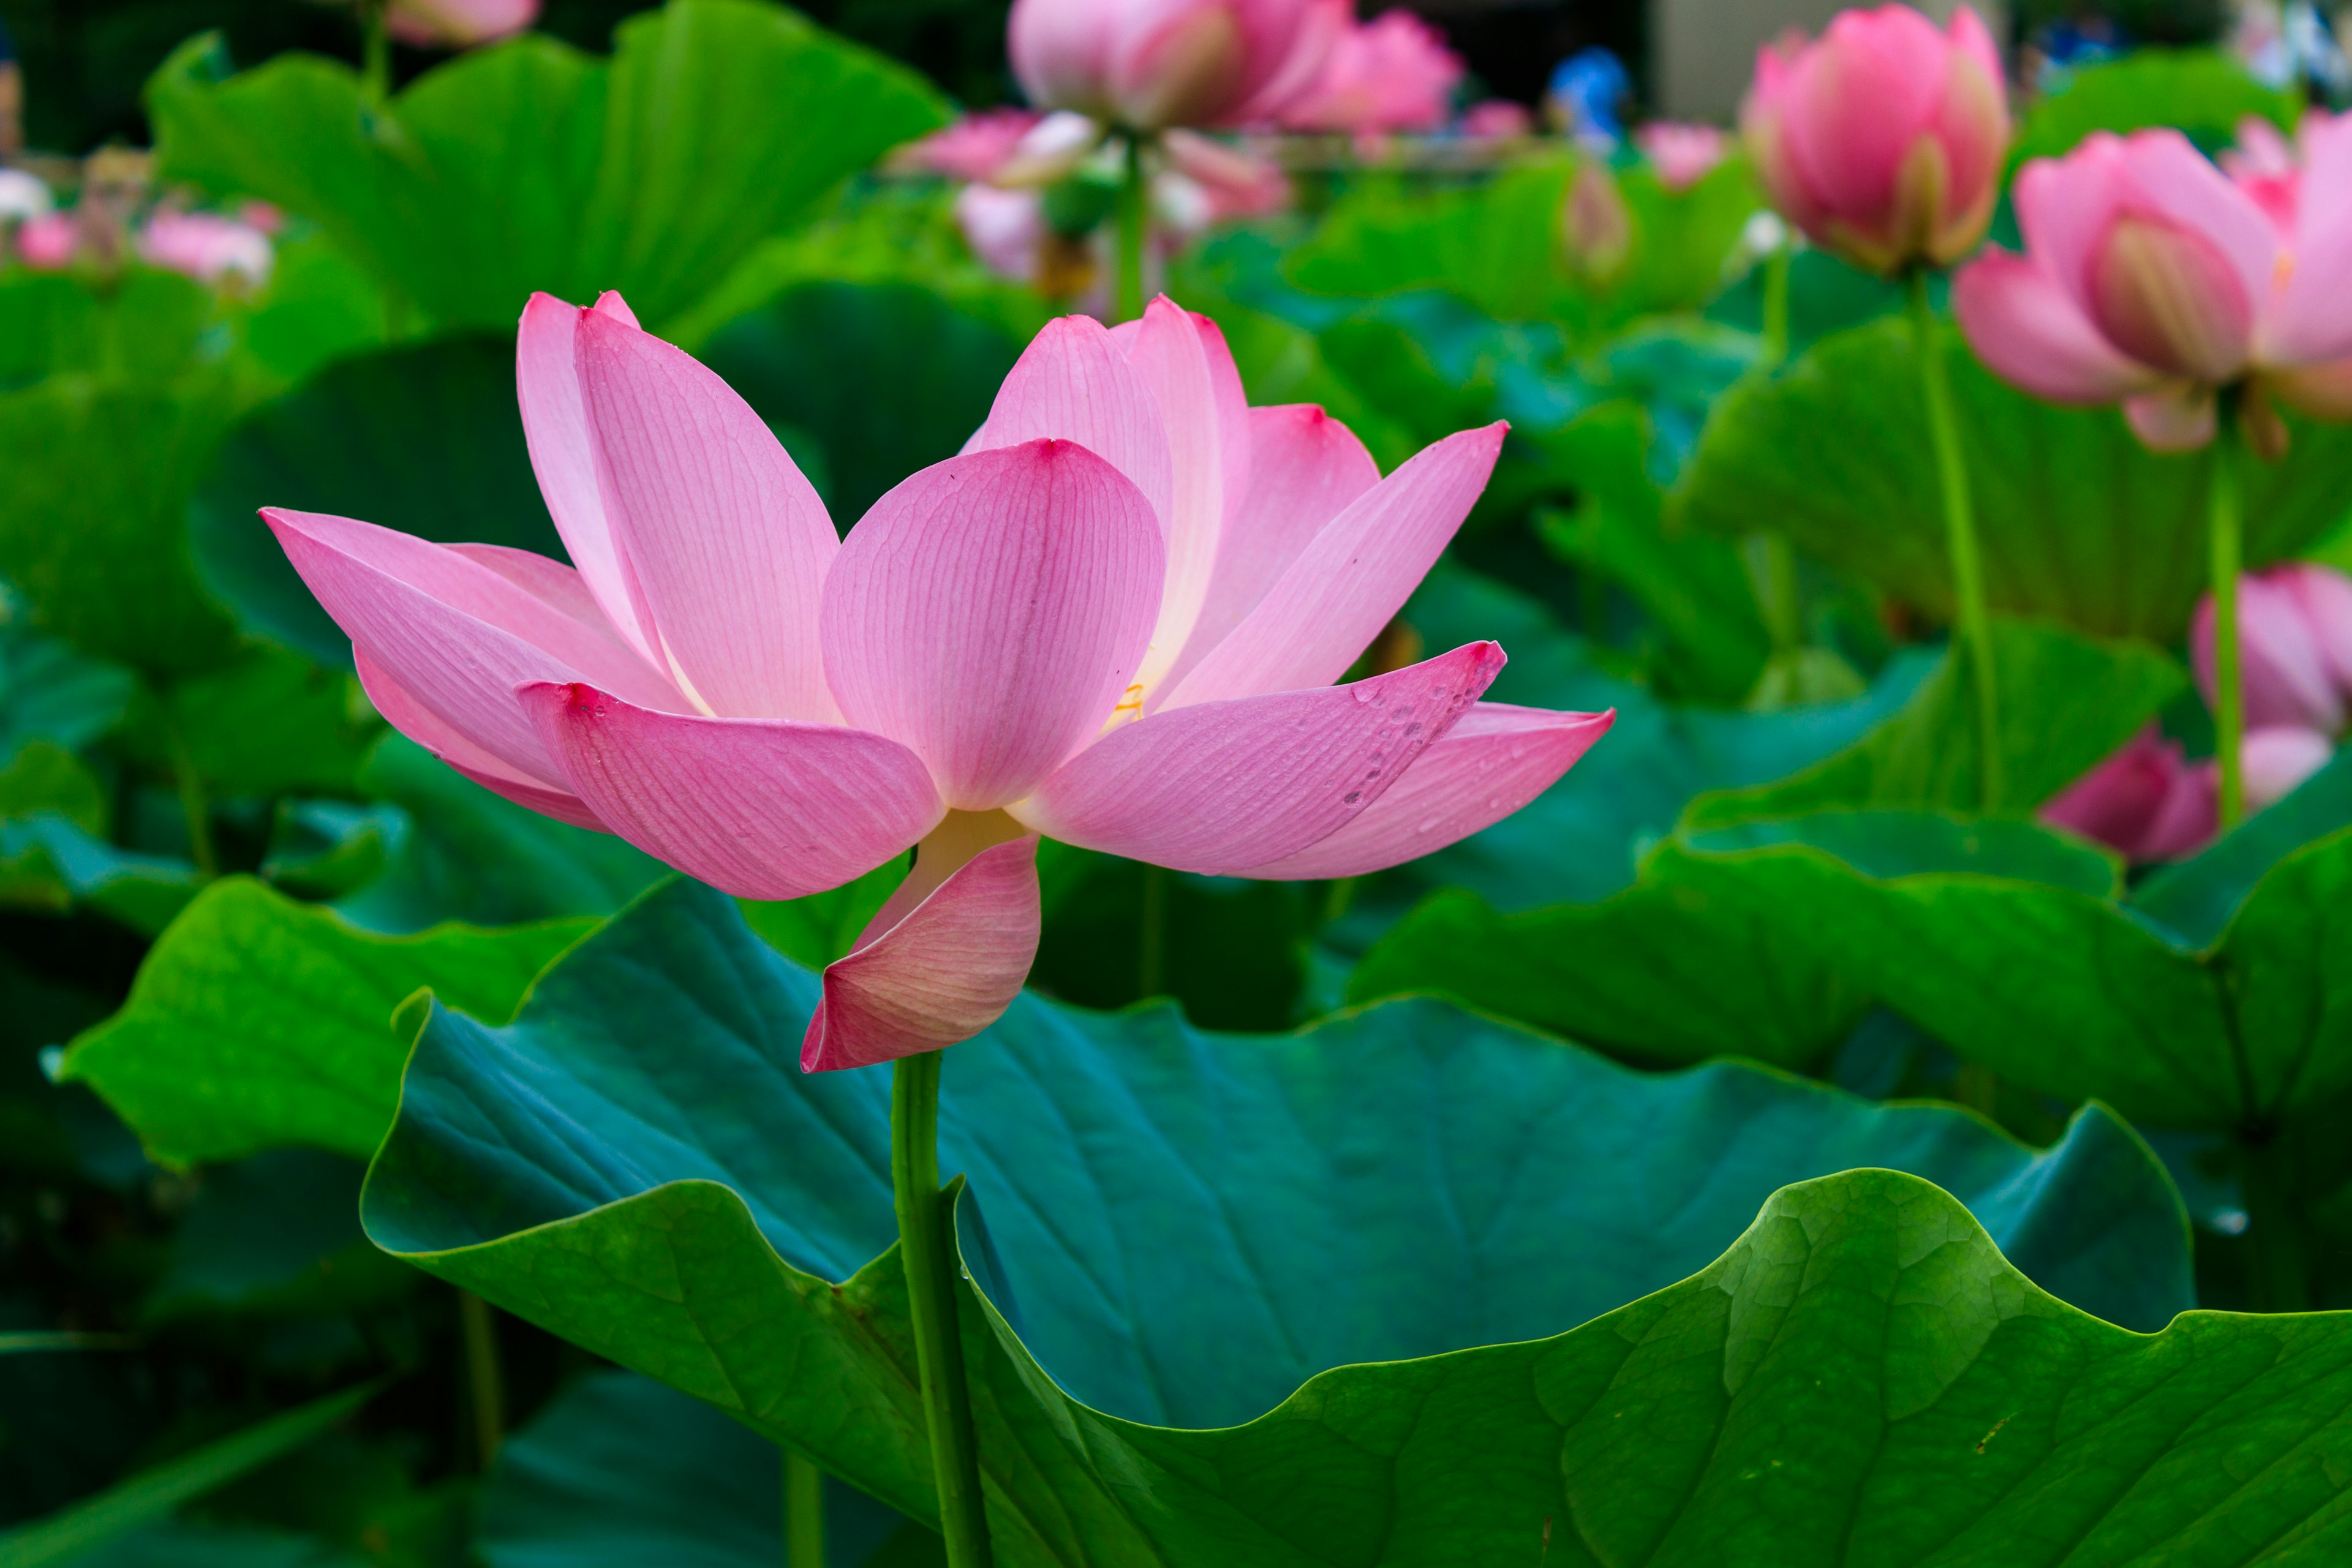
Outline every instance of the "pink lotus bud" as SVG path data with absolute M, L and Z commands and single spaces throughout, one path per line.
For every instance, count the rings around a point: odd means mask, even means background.
M 2289 725 L 2332 733 L 2343 727 L 2352 692 L 2352 583 L 2327 568 L 2299 563 L 2242 576 L 2239 582 L 2238 606 L 2242 696 L 2247 731 Z M 2192 655 L 2199 682 L 2210 704 L 2215 700 L 2213 602 L 2209 593 L 2198 605 L 2191 631 Z
M 26 221 L 16 230 L 15 244 L 18 258 L 28 267 L 39 270 L 59 270 L 70 264 L 79 246 L 79 228 L 74 218 L 68 214 L 50 213 Z
M 1923 262 L 1948 266 L 1978 246 L 1990 219 L 2011 129 L 2000 63 L 1993 39 L 1973 10 L 1962 5 L 1944 31 L 1907 6 L 1887 4 L 1872 11 L 1843 11 L 1819 40 L 1762 52 L 1740 120 L 1774 205 L 1816 242 L 1872 270 L 1890 274 Z
M 215 215 L 163 212 L 152 216 L 137 237 L 137 252 L 147 264 L 215 284 L 234 276 L 248 286 L 258 286 L 268 280 L 274 258 L 268 237 L 243 223 Z
M 1561 218 L 1563 244 L 1571 270 L 1590 281 L 1604 284 L 1613 279 L 1629 256 L 1633 238 L 1633 218 L 1612 174 L 1597 158 L 1581 160 L 1570 184 Z
M 2244 736 L 2240 752 L 2246 802 L 2250 810 L 2262 810 L 2286 797 L 2329 762 L 2334 755 L 2335 744 L 2327 734 L 2291 725 L 2255 729 Z
M 1310 88 L 1349 21 L 1349 0 L 1015 0 L 1008 22 L 1007 46 L 1014 70 L 1032 101 L 1041 108 L 1071 110 L 1135 131 L 1232 124 L 1270 117 Z
M 1431 131 L 1445 124 L 1453 94 L 1466 70 L 1462 59 L 1446 47 L 1442 35 L 1407 10 L 1387 11 L 1370 23 L 1353 26 L 1339 39 L 1315 85 L 1278 113 L 1279 124 L 1297 131 L 1349 132 Z
M 529 28 L 540 12 L 540 0 L 392 0 L 385 13 L 385 29 L 397 40 L 415 47 L 462 49 L 480 45 Z
M 1653 121 L 1639 127 L 1633 135 L 1637 145 L 1652 163 L 1662 184 L 1670 191 L 1678 193 L 1692 187 L 1719 164 L 1729 150 L 1730 140 L 1723 131 L 1712 125 Z
M 2213 837 L 2218 822 L 2215 772 L 2210 764 L 2188 764 L 2179 742 L 2164 739 L 2153 722 L 2137 735 L 2042 808 L 2041 820 L 2108 846 L 2137 863 L 2176 858 L 2195 851 Z

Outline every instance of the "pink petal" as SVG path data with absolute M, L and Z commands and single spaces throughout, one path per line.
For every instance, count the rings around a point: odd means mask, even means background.
M 610 832 L 570 789 L 520 772 L 467 739 L 404 689 L 362 650 L 354 648 L 354 665 L 368 700 L 389 724 L 460 774 L 506 798 L 554 819 L 593 831 Z
M 784 720 L 719 719 L 656 712 L 638 708 L 582 682 L 526 685 L 518 695 L 569 784 L 611 830 L 665 862 L 736 896 L 764 900 L 793 899 L 838 886 L 906 850 L 939 820 L 944 810 L 919 758 L 894 741 L 847 727 Z
M 2151 387 L 2158 379 L 2153 372 L 2116 352 L 2053 277 L 2029 258 L 1990 248 L 1958 272 L 1953 283 L 1953 309 L 1973 352 L 1995 374 L 2034 395 L 2062 404 L 2107 404 Z
M 1505 662 L 1499 646 L 1477 642 L 1401 670 L 1352 684 L 1195 705 L 1159 713 L 1113 731 L 1063 766 L 1031 796 L 1008 808 L 1024 824 L 1054 838 L 1175 868 L 1217 875 L 1270 864 L 1328 837 L 1379 798 L 1481 695 Z
M 2241 752 L 2246 804 L 2250 810 L 2263 810 L 2286 797 L 2332 760 L 2336 747 L 2327 733 L 2294 726 L 2275 726 L 2250 730 L 2243 737 Z
M 2352 311 L 2345 309 L 2346 289 L 2352 285 L 2352 116 L 2338 117 L 2314 129 L 2315 115 L 2306 115 L 2304 139 L 2308 163 L 2300 178 L 2295 232 L 2290 247 L 2291 268 L 2264 329 L 2264 354 L 2274 363 L 2302 364 L 2352 356 Z
M 2153 720 L 2131 740 L 2044 805 L 2037 814 L 2042 821 L 2105 845 L 2135 859 L 2148 858 L 2141 848 L 2179 775 L 2187 769 L 2179 742 L 2164 739 Z
M 1328 879 L 1363 875 L 1418 858 L 1484 829 L 1519 810 L 1558 781 L 1613 724 L 1614 710 L 1597 714 L 1554 711 L 1480 701 L 1426 750 L 1380 799 L 1329 836 L 1300 852 L 1237 874 L 1269 880 Z
M 640 655 L 652 661 L 654 653 L 637 621 L 625 572 L 597 483 L 593 447 L 576 368 L 575 343 L 582 310 L 544 293 L 534 293 L 521 316 L 517 341 L 518 395 L 528 447 L 542 495 L 568 553 L 604 616 Z M 607 292 L 593 309 L 634 326 L 636 321 L 618 294 Z
M 2306 600 L 2294 579 L 2294 566 L 2239 577 L 2238 598 L 2241 690 L 2246 729 L 2277 726 L 2301 727 L 2334 731 L 2345 720 L 2344 694 L 2337 689 L 2326 638 L 2332 634 L 2312 626 L 2305 610 Z M 2214 606 L 2210 593 L 2200 599 L 2189 638 L 2198 681 L 2210 704 L 2215 700 Z
M 1055 319 L 1040 331 L 1002 384 L 987 420 L 965 445 L 966 453 L 1010 447 L 1043 437 L 1073 441 L 1110 463 L 1137 486 L 1165 529 L 1171 515 L 1172 464 L 1167 434 L 1157 400 L 1106 329 L 1089 317 L 1075 316 Z
M 820 500 L 763 422 L 720 378 L 680 350 L 602 313 L 581 316 L 577 348 L 580 384 L 596 449 L 600 490 L 636 596 L 639 622 L 681 689 L 713 714 L 828 721 L 835 716 L 823 671 L 815 616 L 824 577 L 839 542 Z
M 356 521 L 270 508 L 261 513 L 309 588 L 355 645 L 417 701 L 472 743 L 529 777 L 555 780 L 562 775 L 513 696 L 516 686 L 530 681 L 589 679 L 642 705 L 660 709 L 684 706 L 677 693 L 605 627 L 589 624 L 458 550 Z
M 1781 144 L 1794 171 L 1811 196 L 1829 215 L 1861 227 L 1874 226 L 1892 206 L 1899 171 L 1941 100 L 1947 79 L 1947 39 L 1932 22 L 1909 7 L 1888 5 L 1872 11 L 1850 10 L 1839 13 L 1822 37 L 1798 57 L 1782 92 Z
M 804 1035 L 801 1067 L 808 1073 L 863 1067 L 952 1045 L 975 1036 L 997 1019 L 1017 995 L 1034 961 L 1042 926 L 1042 902 L 1034 866 L 1036 837 L 1025 837 L 981 851 L 894 926 L 864 938 L 856 951 L 825 968 L 823 998 Z
M 2263 296 L 2244 290 L 2225 254 L 2201 234 L 2164 218 L 2119 214 L 2094 253 L 2088 282 L 2088 310 L 2102 334 L 2123 353 L 2160 372 L 2212 385 L 2225 384 L 2243 374 L 2254 348 L 2255 312 Z
M 2218 766 L 2210 760 L 2183 768 L 2171 778 L 2157 810 L 2137 845 L 2126 850 L 2132 859 L 2147 862 L 2178 859 L 2197 852 L 2211 841 L 2219 832 Z
M 2337 693 L 2352 701 L 2352 578 L 2331 567 L 2305 563 L 2275 569 L 2272 575 L 2286 583 L 2295 597 L 2305 628 L 2321 653 Z
M 1164 560 L 1160 533 L 1141 494 L 1114 467 L 1069 440 L 1035 440 L 1007 449 L 971 452 L 920 471 L 881 498 L 849 536 L 824 589 L 821 617 L 825 663 L 835 696 L 850 722 L 909 745 L 928 763 L 949 805 L 978 811 L 1002 805 L 1027 793 L 1099 730 L 1128 689 L 1144 655 L 1160 595 Z
M 2012 188 L 2013 200 L 2027 253 L 2068 295 L 2089 320 L 2090 310 L 2089 275 L 2096 248 L 2109 228 L 2127 187 L 2122 140 L 2107 132 L 2094 132 L 2062 160 L 2041 158 L 2029 161 L 2020 172 Z
M 2211 441 L 2217 428 L 2215 396 L 2210 389 L 2176 382 L 2125 400 L 2124 408 L 2127 422 L 2143 444 L 2156 452 L 2182 452 L 2199 449 Z
M 1251 488 L 1230 521 L 1202 606 L 1182 654 L 1163 683 L 1171 690 L 1254 609 L 1320 531 L 1349 504 L 1381 480 L 1378 467 L 1352 431 L 1316 405 L 1297 405 L 1248 409 L 1253 453 Z
M 1507 426 L 1500 423 L 1455 434 L 1426 448 L 1358 499 L 1322 529 L 1236 628 L 1207 654 L 1164 701 L 1162 711 L 1205 701 L 1322 686 L 1338 679 L 1396 614 L 1441 554 L 1481 493 L 1496 458 Z
M 1218 558 L 1228 515 L 1249 480 L 1249 421 L 1245 396 L 1221 333 L 1202 318 L 1194 318 L 1162 295 L 1120 344 L 1160 409 L 1173 468 L 1167 535 L 1167 572 L 1150 652 L 1134 679 L 1150 691 L 1176 659 L 1198 616 Z
M 2270 294 L 2279 250 L 2274 226 L 2255 201 L 2238 187 L 2179 132 L 2168 128 L 2138 132 L 2125 140 L 2122 160 L 2126 190 L 2118 204 L 2123 211 L 2158 216 L 2200 237 L 2223 258 L 2247 300 L 2263 301 Z

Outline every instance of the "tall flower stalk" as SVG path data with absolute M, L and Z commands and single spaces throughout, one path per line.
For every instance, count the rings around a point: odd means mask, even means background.
M 949 1200 L 940 1188 L 937 1153 L 938 1102 L 943 1052 L 929 1051 L 899 1058 L 892 1066 L 891 1158 L 894 1199 L 943 1538 L 950 1568 L 988 1568 L 991 1560 L 971 1409 L 960 1339 Z
M 1996 670 L 1969 479 L 1945 360 L 1942 332 L 1928 300 L 1926 273 L 1914 269 L 1908 280 L 1908 306 L 1927 426 L 1937 468 L 1954 592 L 1958 638 L 1967 652 L 1979 738 L 1980 810 L 1999 810 L 2005 795 Z
M 2214 623 L 2213 703 L 2219 769 L 2218 813 L 2220 830 L 2226 832 L 2242 821 L 2245 807 L 2243 692 L 2239 612 L 2239 581 L 2242 569 L 2242 501 L 2236 447 L 2230 420 L 2221 422 L 2210 455 L 2209 505 L 2210 572 Z

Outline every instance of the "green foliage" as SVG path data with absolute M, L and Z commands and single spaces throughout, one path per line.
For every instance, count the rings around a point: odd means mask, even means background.
M 382 110 L 370 106 L 350 68 L 313 56 L 287 55 L 227 80 L 217 37 L 193 39 L 155 75 L 146 95 L 164 174 L 226 194 L 258 195 L 314 220 L 390 291 L 443 326 L 505 327 L 533 289 L 583 302 L 616 287 L 654 327 L 694 306 L 763 239 L 785 227 L 841 179 L 945 119 L 939 98 L 907 71 L 819 30 L 792 12 L 746 0 L 686 0 L 622 25 L 609 64 L 532 34 L 467 54 L 425 75 Z
M 273 1315 L 331 1313 L 375 1304 L 400 1292 L 416 1280 L 413 1272 L 369 1246 L 356 1220 L 362 1170 L 347 1159 L 307 1149 L 292 1148 L 266 1152 L 207 1173 L 170 1246 L 170 1260 L 142 1310 L 150 1323 L 257 1311 Z
M 2158 126 L 2179 128 L 2210 152 L 2232 142 L 2241 121 L 2252 116 L 2291 132 L 2302 108 L 2294 96 L 2257 81 L 2240 60 L 2221 50 L 2140 48 L 2118 59 L 2096 63 L 2081 69 L 2063 89 L 2038 101 L 2027 116 L 2009 158 L 2012 170 L 2032 157 L 2060 157 L 2095 131 L 2121 134 Z
M 2146 451 L 2114 409 L 2071 410 L 2047 405 L 1995 380 L 1955 344 L 1949 349 L 1956 407 L 1976 502 L 1989 604 L 1997 611 L 2056 618 L 2095 635 L 2171 640 L 2180 636 L 2206 580 L 2207 454 L 2162 457 Z M 1945 528 L 1907 324 L 1890 319 L 1828 337 L 1775 378 L 1742 384 L 1724 397 L 1683 479 L 1671 517 L 1737 537 L 1765 527 L 1780 529 L 1808 552 L 1941 618 L 1952 614 Z M 2352 483 L 2352 430 L 2298 421 L 2287 458 L 2244 479 L 2246 563 L 2255 567 L 2293 556 L 2342 521 Z

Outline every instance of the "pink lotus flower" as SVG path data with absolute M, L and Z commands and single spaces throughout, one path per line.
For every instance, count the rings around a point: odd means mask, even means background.
M 1352 25 L 1339 37 L 1314 84 L 1276 116 L 1280 125 L 1296 131 L 1360 133 L 1436 130 L 1447 122 L 1453 93 L 1466 72 L 1462 59 L 1446 47 L 1442 34 L 1407 10 L 1388 10 L 1369 23 Z
M 1490 99 L 1475 103 L 1464 112 L 1459 130 L 1464 136 L 1476 139 L 1512 140 L 1532 135 L 1535 129 L 1534 114 L 1527 106 L 1510 100 Z
M 2352 712 L 2352 580 L 2333 569 L 2311 563 L 2291 563 L 2239 579 L 2239 631 L 2242 695 L 2248 731 L 2275 726 L 2300 727 L 2331 735 L 2342 730 Z M 2190 640 L 2197 678 L 2210 704 L 2215 693 L 2213 599 L 2209 593 L 2196 609 Z
M 14 237 L 16 253 L 25 265 L 37 270 L 60 270 L 70 264 L 80 245 L 79 224 L 71 214 L 51 212 L 30 219 L 18 226 Z
M 137 236 L 136 247 L 141 258 L 152 266 L 181 273 L 205 282 L 216 283 L 234 275 L 250 287 L 266 283 L 272 268 L 273 251 L 268 237 L 250 225 L 215 215 L 161 211 L 152 216 Z
M 387 31 L 396 39 L 417 47 L 468 48 L 524 30 L 537 19 L 541 0 L 391 0 L 384 19 Z
M 2217 773 L 2211 763 L 2189 764 L 2179 742 L 2164 739 L 2153 721 L 2134 739 L 2041 808 L 2040 819 L 2110 847 L 2137 863 L 2179 858 L 2199 850 L 2214 837 L 2218 822 Z
M 892 162 L 900 166 L 967 181 L 985 181 L 995 175 L 1009 161 L 1043 117 L 1034 111 L 1012 108 L 1000 108 L 964 115 L 940 131 L 899 149 Z
M 1033 103 L 1042 108 L 1074 110 L 1130 131 L 1150 132 L 1172 127 L 1238 124 L 1272 116 L 1311 85 L 1348 23 L 1350 0 L 1015 0 L 1008 22 L 1008 50 L 1015 72 Z
M 991 272 L 1010 281 L 1028 283 L 1037 279 L 1044 247 L 1049 235 L 1041 192 L 1032 189 L 1003 189 L 977 182 L 958 192 L 951 209 L 958 227 L 973 257 Z
M 1945 31 L 1908 6 L 1886 4 L 1872 11 L 1843 11 L 1817 42 L 1762 49 L 1741 121 L 1773 205 L 1817 243 L 1869 269 L 1888 275 L 1920 263 L 1948 266 L 1978 246 L 1990 219 L 2011 127 L 2000 60 L 1991 37 L 1972 8 L 1958 7 Z
M 1185 870 L 1286 879 L 1348 877 L 1417 857 L 1510 814 L 1560 776 L 1612 719 L 1477 702 L 1503 655 L 1482 642 L 1361 682 L 1333 686 L 1433 563 L 1482 489 L 1501 445 L 1500 425 L 1447 437 L 1383 478 L 1349 431 L 1315 407 L 1249 408 L 1217 328 L 1163 300 L 1115 332 L 1080 316 L 1051 322 L 1024 353 L 964 452 L 908 478 L 840 540 L 816 495 L 755 413 L 696 360 L 641 331 L 614 294 L 590 310 L 535 296 L 519 334 L 519 390 L 533 466 L 575 567 L 494 545 L 440 545 L 359 521 L 270 509 L 262 513 L 304 580 L 350 637 L 364 687 L 387 720 L 473 780 L 560 820 L 614 832 L 679 868 L 739 896 L 783 900 L 835 886 L 918 847 L 914 869 L 845 958 L 830 966 L 803 1052 L 809 1070 L 858 1066 L 952 1044 L 992 1022 L 1024 981 L 1038 939 L 1037 835 Z
M 2241 750 L 2244 793 L 2249 810 L 2259 811 L 2284 798 L 2334 758 L 2335 742 L 2326 733 L 2298 726 L 2285 725 L 2251 729 L 2243 740 Z
M 1637 145 L 1652 163 L 1662 184 L 1671 192 L 1683 192 L 1694 185 L 1718 166 L 1730 149 L 1730 138 L 1717 127 L 1703 124 L 1653 121 L 1637 128 L 1633 136 Z
M 2213 437 L 2218 389 L 2246 383 L 2246 431 L 2258 451 L 2273 458 L 2284 447 L 2285 428 L 2268 414 L 2270 396 L 2327 417 L 2352 416 L 2341 361 L 2352 356 L 2352 311 L 2344 307 L 2352 280 L 2352 121 L 2322 121 L 2305 141 L 2305 167 L 2293 190 L 2281 191 L 2273 174 L 2258 174 L 2253 189 L 2233 183 L 2173 130 L 2094 135 L 2062 161 L 2033 160 L 2020 175 L 2014 195 L 2027 253 L 1988 252 L 1956 279 L 1955 309 L 1976 353 L 1997 374 L 2049 401 L 2084 405 L 2121 401 L 2136 433 L 2156 450 L 2194 449 Z

